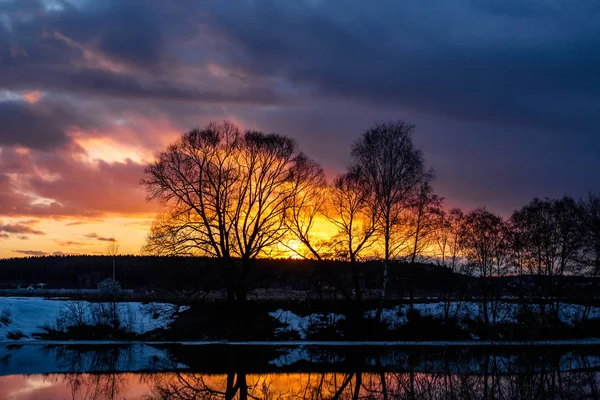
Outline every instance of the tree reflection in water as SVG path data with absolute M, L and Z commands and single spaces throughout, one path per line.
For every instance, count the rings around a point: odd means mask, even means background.
M 586 371 L 566 372 L 546 371 L 542 373 L 526 374 L 487 374 L 483 375 L 435 374 L 411 372 L 405 373 L 316 373 L 247 375 L 243 373 L 232 373 L 225 375 L 209 375 L 180 373 L 172 375 L 157 375 L 152 377 L 153 385 L 152 394 L 147 398 L 153 400 L 173 399 L 177 400 L 198 399 L 262 399 L 266 400 L 285 399 L 419 399 L 435 400 L 441 399 L 598 399 L 598 384 L 600 380 L 598 372 Z
M 436 400 L 441 399 L 496 399 L 500 400 L 521 399 L 599 399 L 600 371 L 597 354 L 593 349 L 584 355 L 573 351 L 562 352 L 542 351 L 522 356 L 517 353 L 485 351 L 460 359 L 454 352 L 452 357 L 424 357 L 409 353 L 404 359 L 398 351 L 390 359 L 389 354 L 349 364 L 327 364 L 311 363 L 280 366 L 262 364 L 256 359 L 252 362 L 245 362 L 245 366 L 224 364 L 224 368 L 216 364 L 216 359 L 208 367 L 204 361 L 195 369 L 203 372 L 176 371 L 178 361 L 164 362 L 158 364 L 146 363 L 139 373 L 117 372 L 134 370 L 135 359 L 141 358 L 126 348 L 101 352 L 81 351 L 66 347 L 52 350 L 61 366 L 72 373 L 43 375 L 45 382 L 61 388 L 61 394 L 53 398 L 70 398 L 74 400 L 135 399 L 153 400 L 216 399 L 262 399 L 266 400 L 287 399 L 412 399 Z M 24 397 L 14 391 L 13 399 L 44 399 L 49 397 L 35 394 Z M 0 377 L 0 390 L 3 385 L 3 377 Z M 40 379 L 36 376 L 29 376 L 31 380 Z
M 68 386 L 73 400 L 90 400 L 119 399 L 124 398 L 120 395 L 127 390 L 131 376 L 121 373 L 95 374 L 75 374 L 67 374 L 62 376 L 65 382 Z
M 548 370 L 543 372 L 517 374 L 513 373 L 507 374 L 492 373 L 480 375 L 466 374 L 408 372 L 363 373 L 359 372 L 339 373 L 283 373 L 249 374 L 238 372 L 216 375 L 200 373 L 171 372 L 153 373 L 53 374 L 44 376 L 44 380 L 66 388 L 60 398 L 69 398 L 75 400 L 113 400 L 117 399 L 172 400 L 208 399 L 213 400 L 253 399 L 262 400 L 305 399 L 317 400 L 324 399 L 356 400 L 383 399 L 437 400 L 448 399 L 496 399 L 500 400 L 533 399 L 547 400 L 558 399 L 599 399 L 598 387 L 600 380 L 600 371 L 568 371 Z M 30 393 L 25 397 L 13 396 L 14 399 L 43 399 Z

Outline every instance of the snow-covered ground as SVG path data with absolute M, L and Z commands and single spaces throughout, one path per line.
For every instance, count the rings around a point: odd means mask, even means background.
M 276 333 L 290 332 L 294 332 L 298 333 L 301 339 L 305 339 L 307 334 L 308 330 L 317 326 L 323 327 L 328 326 L 333 326 L 341 320 L 345 319 L 345 315 L 331 313 L 325 314 L 313 314 L 302 317 L 288 310 L 279 310 L 269 313 L 269 315 L 287 326 L 276 329 Z
M 8 341 L 7 334 L 19 332 L 26 336 L 21 340 L 33 340 L 33 334 L 43 332 L 43 326 L 56 328 L 58 321 L 69 322 L 78 317 L 83 323 L 94 323 L 95 315 L 94 311 L 103 307 L 108 308 L 110 303 L 92 303 L 85 301 L 56 300 L 33 297 L 0 297 L 0 318 L 4 316 L 5 323 L 0 322 L 0 341 Z M 140 334 L 159 328 L 164 328 L 171 322 L 172 314 L 167 312 L 173 305 L 158 303 L 143 304 L 139 302 L 123 302 L 116 305 L 123 325 L 133 332 Z
M 302 339 L 306 338 L 307 332 L 318 324 L 322 324 L 323 318 L 320 314 L 313 314 L 306 316 L 300 316 L 288 310 L 278 310 L 269 314 L 287 326 L 279 328 L 279 332 L 296 332 Z M 481 303 L 469 301 L 470 302 L 450 302 L 449 307 L 449 316 L 456 316 L 459 324 L 463 324 L 467 320 L 477 320 L 481 314 Z M 389 329 L 393 330 L 408 322 L 407 313 L 409 307 L 405 305 L 388 309 L 384 309 L 382 313 L 382 321 L 387 324 Z M 523 304 L 508 302 L 500 302 L 495 305 L 496 311 L 496 320 L 491 322 L 500 323 L 505 322 L 516 323 L 518 314 Z M 559 317 L 562 322 L 571 325 L 580 320 L 586 309 L 583 305 L 563 303 L 559 310 Z M 445 304 L 441 302 L 433 302 L 431 303 L 420 303 L 414 304 L 414 308 L 422 316 L 429 316 L 440 319 L 444 318 L 444 310 Z M 600 319 L 600 307 L 590 307 L 588 319 Z M 326 314 L 325 319 L 332 324 L 344 318 L 344 315 L 332 314 Z M 365 318 L 374 318 L 377 310 L 370 310 L 365 313 Z M 534 304 L 526 305 L 532 312 L 536 312 L 540 306 Z

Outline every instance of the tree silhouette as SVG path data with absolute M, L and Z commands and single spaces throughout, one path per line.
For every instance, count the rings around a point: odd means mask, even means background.
M 490 212 L 483 208 L 478 208 L 465 216 L 461 231 L 461 248 L 480 280 L 481 288 L 481 309 L 484 323 L 489 327 L 491 318 L 495 318 L 495 310 L 492 305 L 492 317 L 490 313 L 490 303 L 492 296 L 490 289 L 490 279 L 493 275 L 498 277 L 504 273 L 504 262 L 508 251 L 507 240 L 507 227 L 501 217 Z
M 351 265 L 355 299 L 360 303 L 362 295 L 362 288 L 358 268 L 358 262 L 365 250 L 374 245 L 377 239 L 378 227 L 377 211 L 368 205 L 370 194 L 361 182 L 360 170 L 352 170 L 344 174 L 338 176 L 334 181 L 333 185 L 328 193 L 327 218 L 337 228 L 336 243 L 339 249 L 338 257 L 348 260 Z
M 161 254 L 176 254 L 209 255 L 221 260 L 227 283 L 229 300 L 236 298 L 241 301 L 247 298 L 247 281 L 252 262 L 257 257 L 263 255 L 283 238 L 286 232 L 286 216 L 295 199 L 314 175 L 306 174 L 306 167 L 316 165 L 300 152 L 295 141 L 285 136 L 254 131 L 241 132 L 240 128 L 229 122 L 218 123 L 212 122 L 203 128 L 190 131 L 162 152 L 157 159 L 146 168 L 144 180 L 150 199 L 157 199 L 167 208 L 166 213 L 154 222 L 145 250 Z
M 581 199 L 578 204 L 580 208 L 582 224 L 582 231 L 584 250 L 584 254 L 583 261 L 585 265 L 589 266 L 588 274 L 594 277 L 600 276 L 600 196 L 590 193 L 585 199 Z
M 381 304 L 377 313 L 377 320 L 381 317 L 382 309 L 387 287 L 389 260 L 395 256 L 395 251 L 401 243 L 393 243 L 394 233 L 401 221 L 402 213 L 414 205 L 418 194 L 420 185 L 433 178 L 433 173 L 425 169 L 422 153 L 413 144 L 411 136 L 415 126 L 404 121 L 378 123 L 364 133 L 353 145 L 351 153 L 354 167 L 361 172 L 361 181 L 365 188 L 371 195 L 369 203 L 381 226 L 383 242 L 383 277 L 381 293 Z
M 560 283 L 555 280 L 561 277 L 566 273 L 572 273 L 580 267 L 578 261 L 584 242 L 580 210 L 573 198 L 567 197 L 559 199 L 549 199 L 541 200 L 536 198 L 527 205 L 514 212 L 510 219 L 514 231 L 518 236 L 519 261 L 529 273 L 548 277 L 545 296 L 554 297 L 553 310 L 554 318 L 558 319 L 558 310 L 560 302 Z

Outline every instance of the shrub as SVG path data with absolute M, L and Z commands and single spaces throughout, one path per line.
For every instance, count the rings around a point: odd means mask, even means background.
M 27 336 L 20 331 L 12 331 L 7 333 L 6 338 L 12 340 L 18 340 Z

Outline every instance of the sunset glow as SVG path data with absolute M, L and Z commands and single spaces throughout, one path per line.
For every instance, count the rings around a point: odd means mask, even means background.
M 538 4 L 541 13 L 523 16 L 487 5 L 474 9 L 464 4 L 432 10 L 421 4 L 372 7 L 354 1 L 341 8 L 329 2 L 296 2 L 267 5 L 248 2 L 233 8 L 224 2 L 170 4 L 155 2 L 110 2 L 0 2 L 0 12 L 0 227 L 0 258 L 42 254 L 102 253 L 102 243 L 85 235 L 116 236 L 121 244 L 121 252 L 139 254 L 155 213 L 164 211 L 157 202 L 148 202 L 146 189 L 140 185 L 146 165 L 184 133 L 212 121 L 228 120 L 245 129 L 275 132 L 296 139 L 301 150 L 324 167 L 329 182 L 348 167 L 352 143 L 375 121 L 404 119 L 416 125 L 414 141 L 436 173 L 435 189 L 444 199 L 445 209 L 456 206 L 469 210 L 483 205 L 504 217 L 533 197 L 580 196 L 599 186 L 598 170 L 598 89 L 597 58 L 581 48 L 598 48 L 594 14 L 574 5 L 558 13 L 547 4 Z M 337 230 L 321 217 L 312 233 L 316 241 L 328 241 Z M 284 257 L 297 257 L 306 250 L 294 240 L 276 250 Z M 554 26 L 569 23 L 561 32 L 562 47 L 547 39 L 559 36 Z M 419 23 L 413 28 L 397 20 L 396 15 Z M 348 15 L 360 15 L 363 25 L 358 28 Z M 502 62 L 496 59 L 502 48 Z

